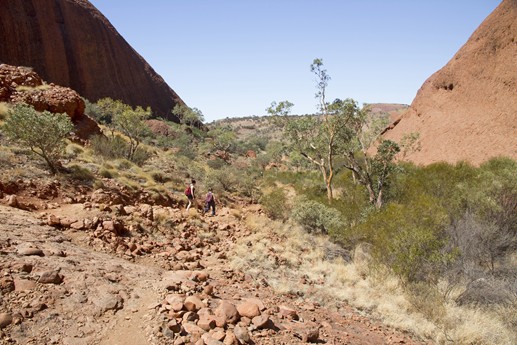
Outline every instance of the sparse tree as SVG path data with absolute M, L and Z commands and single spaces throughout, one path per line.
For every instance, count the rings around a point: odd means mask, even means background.
M 53 174 L 57 173 L 59 165 L 59 160 L 62 156 L 64 151 L 66 137 L 73 131 L 74 127 L 68 115 L 64 114 L 54 114 L 47 111 L 39 113 L 30 105 L 20 104 L 15 106 L 9 111 L 9 115 L 2 129 L 8 137 L 14 141 L 28 148 L 34 153 L 44 159 L 49 169 Z
M 117 114 L 119 114 L 131 107 L 119 100 L 114 100 L 108 97 L 107 98 L 103 98 L 97 101 L 95 105 L 96 111 L 96 119 L 101 123 L 108 126 L 112 131 L 112 135 L 114 130 L 113 120 Z
M 334 196 L 332 182 L 336 172 L 335 159 L 339 156 L 344 158 L 344 167 L 352 171 L 355 179 L 367 189 L 371 204 L 380 209 L 383 203 L 383 191 L 387 185 L 389 174 L 393 171 L 395 155 L 401 150 L 396 142 L 385 140 L 379 140 L 381 132 L 385 125 L 382 121 L 371 117 L 368 107 L 359 108 L 356 101 L 349 99 L 342 100 L 337 99 L 332 102 L 326 102 L 326 90 L 330 77 L 325 70 L 321 59 L 315 59 L 311 65 L 311 71 L 317 76 L 317 90 L 316 97 L 319 101 L 319 116 L 307 116 L 296 119 L 287 116 L 293 104 L 287 101 L 278 103 L 274 102 L 266 111 L 280 121 L 291 142 L 299 153 L 319 169 L 325 183 L 328 201 L 331 202 Z M 371 153 L 378 144 L 375 155 Z
M 152 114 L 149 106 L 145 109 L 139 106 L 133 108 L 119 100 L 114 100 L 110 98 L 103 98 L 96 103 L 100 116 L 99 120 L 110 128 L 111 134 L 111 142 L 115 141 L 115 129 L 121 132 L 128 138 L 129 145 L 125 154 L 126 158 L 132 161 L 135 161 L 135 155 L 142 141 L 150 132 L 149 128 L 145 122 Z
M 129 141 L 129 148 L 127 154 L 127 159 L 133 160 L 136 152 L 144 137 L 149 134 L 149 129 L 144 120 L 151 116 L 151 110 L 149 107 L 145 110 L 139 106 L 133 109 L 129 106 L 120 113 L 116 113 L 113 119 L 113 122 L 116 128 L 120 130 L 125 135 L 126 135 Z
M 196 108 L 191 108 L 185 105 L 176 104 L 174 108 L 172 109 L 172 113 L 179 118 L 181 123 L 190 126 L 199 126 L 204 120 L 204 116 L 200 110 Z

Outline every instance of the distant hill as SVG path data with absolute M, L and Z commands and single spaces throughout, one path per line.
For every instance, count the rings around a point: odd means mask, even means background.
M 280 140 L 283 136 L 283 134 L 279 128 L 268 120 L 271 118 L 268 116 L 248 116 L 242 117 L 227 118 L 214 121 L 211 125 L 213 126 L 226 127 L 231 128 L 235 133 L 238 139 L 246 140 L 254 136 L 259 136 L 268 138 L 270 140 Z M 400 116 L 409 106 L 405 104 L 389 103 L 373 103 L 365 105 L 370 108 L 371 113 L 376 116 L 389 118 L 392 121 Z M 304 116 L 312 116 L 309 114 L 297 115 L 292 115 L 293 117 Z
M 410 107 L 406 104 L 388 103 L 372 103 L 367 105 L 370 109 L 371 113 L 375 115 L 389 117 L 390 120 L 393 121 L 400 117 L 400 115 L 406 111 Z
M 179 120 L 169 112 L 177 104 L 184 104 L 181 99 L 152 68 L 124 39 L 101 13 L 88 0 L 10 0 L 0 2 L 0 62 L 12 65 L 32 67 L 41 77 L 49 82 L 69 87 L 75 90 L 92 102 L 104 97 L 118 99 L 133 106 L 140 105 L 145 107 L 150 106 L 155 114 L 176 122 Z
M 491 157 L 503 155 L 517 159 L 517 0 L 503 0 L 490 16 L 483 22 L 466 43 L 446 65 L 427 80 L 420 89 L 410 107 L 386 133 L 385 137 L 389 139 L 400 139 L 405 133 L 419 132 L 422 150 L 409 155 L 408 159 L 419 164 L 427 164 L 439 161 L 456 162 L 465 159 L 477 165 Z

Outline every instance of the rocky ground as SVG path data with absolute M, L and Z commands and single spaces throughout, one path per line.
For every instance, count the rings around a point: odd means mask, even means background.
M 0 210 L 0 261 L 1 275 L 0 332 L 2 344 L 61 344 L 70 345 L 93 344 L 287 344 L 310 343 L 333 344 L 424 344 L 409 335 L 386 327 L 345 305 L 330 310 L 310 300 L 310 296 L 303 297 L 276 294 L 267 283 L 230 267 L 228 256 L 236 240 L 251 233 L 241 222 L 248 212 L 257 212 L 257 208 L 244 208 L 237 219 L 229 208 L 222 208 L 215 217 L 202 216 L 195 212 L 187 215 L 180 205 L 162 206 L 135 201 L 128 203 L 114 193 L 100 190 L 89 194 L 79 191 L 69 196 L 39 199 L 27 187 L 17 195 L 4 193 Z

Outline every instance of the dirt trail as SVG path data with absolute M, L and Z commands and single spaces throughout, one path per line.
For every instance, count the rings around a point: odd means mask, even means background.
M 145 321 L 151 321 L 154 314 L 154 308 L 160 298 L 153 281 L 143 281 L 134 288 L 132 293 L 134 297 L 130 304 L 126 306 L 114 316 L 113 327 L 108 331 L 106 336 L 99 342 L 99 345 L 135 345 L 148 344 L 152 342 L 148 333 L 150 333 L 150 328 Z
M 301 344 L 304 330 L 309 325 L 315 325 L 320 343 L 335 344 L 423 344 L 402 333 L 391 330 L 344 306 L 340 311 L 332 311 L 313 303 L 309 299 L 301 300 L 295 296 L 278 295 L 265 282 L 255 281 L 249 274 L 231 269 L 227 255 L 238 240 L 250 233 L 238 218 L 234 217 L 230 209 L 220 208 L 216 217 L 184 218 L 176 225 L 182 232 L 159 243 L 148 240 L 142 244 L 150 248 L 147 254 L 133 257 L 134 263 L 112 254 L 100 252 L 92 246 L 90 231 L 68 229 L 56 229 L 45 225 L 32 213 L 0 205 L 0 264 L 4 278 L 0 283 L 0 288 L 5 287 L 7 277 L 11 279 L 14 291 L 8 292 L 4 289 L 0 312 L 9 314 L 13 319 L 12 324 L 1 330 L 2 344 L 126 345 L 149 344 L 155 345 L 170 344 L 180 336 L 169 332 L 167 324 L 175 319 L 166 300 L 185 295 L 170 289 L 180 286 L 188 291 L 187 295 L 199 295 L 210 310 L 214 310 L 223 299 L 237 306 L 248 301 L 261 305 L 261 314 L 269 319 L 269 327 L 254 329 L 250 319 L 243 318 L 251 337 L 250 344 L 263 345 L 286 344 Z M 85 217 L 87 211 L 76 205 L 63 205 L 50 213 L 69 217 L 76 216 Z M 45 272 L 57 272 L 63 279 L 61 283 L 40 284 L 39 279 Z M 297 319 L 282 317 L 278 308 L 291 307 Z M 181 210 L 165 208 L 161 210 L 180 217 Z M 207 296 L 204 292 L 208 284 L 213 290 Z M 209 279 L 192 278 L 200 274 Z M 28 265 L 33 268 L 27 272 L 23 267 Z M 204 341 L 222 345 L 222 337 L 220 342 Z M 247 214 L 244 208 L 240 216 Z M 219 328 L 223 335 L 226 330 Z M 233 330 L 233 325 L 227 331 Z

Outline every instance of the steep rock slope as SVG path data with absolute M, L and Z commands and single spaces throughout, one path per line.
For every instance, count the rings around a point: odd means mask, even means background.
M 405 133 L 419 132 L 422 150 L 409 155 L 408 159 L 419 164 L 427 164 L 439 161 L 455 162 L 465 160 L 478 164 L 492 157 L 502 155 L 517 158 L 517 0 L 504 0 L 485 20 L 447 65 L 430 77 L 419 90 L 410 108 L 385 134 L 386 138 L 399 140 Z
M 174 121 L 179 122 L 170 112 L 174 105 L 184 103 L 181 99 L 136 51 L 132 48 L 101 13 L 88 0 L 10 0 L 0 2 L 0 62 L 15 65 L 30 66 L 47 81 L 72 88 L 91 101 L 104 97 L 119 99 L 130 105 L 150 106 L 154 114 L 162 116 Z

